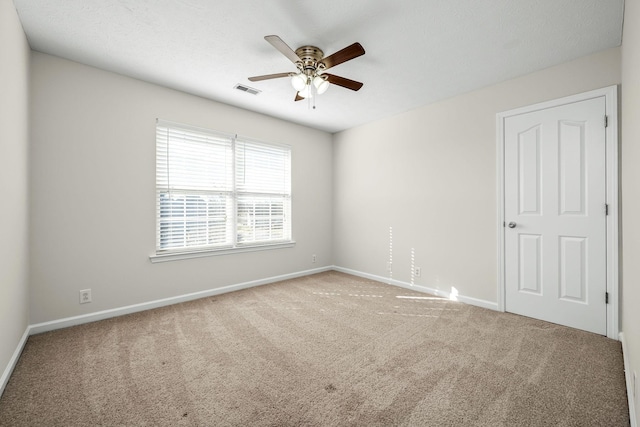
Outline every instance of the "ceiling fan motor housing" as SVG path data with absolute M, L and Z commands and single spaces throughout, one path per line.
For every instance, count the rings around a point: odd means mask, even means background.
M 310 76 L 314 75 L 316 72 L 324 68 L 322 63 L 317 62 L 324 58 L 324 54 L 322 50 L 314 46 L 302 46 L 295 51 L 296 54 L 300 59 L 299 63 L 297 64 L 299 69 L 307 75 Z

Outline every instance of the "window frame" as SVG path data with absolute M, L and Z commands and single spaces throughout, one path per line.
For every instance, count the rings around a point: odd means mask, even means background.
M 156 208 L 155 235 L 156 244 L 154 253 L 149 256 L 151 263 L 237 253 L 287 248 L 295 246 L 293 238 L 292 213 L 292 185 L 291 181 L 292 147 L 287 144 L 267 142 L 213 130 L 160 119 L 156 119 L 156 136 L 155 140 L 156 154 L 155 199 Z M 203 135 L 228 143 L 231 149 L 231 190 L 209 190 L 201 192 L 191 189 L 175 189 L 176 193 L 184 193 L 185 199 L 190 196 L 189 191 L 195 194 L 223 195 L 230 199 L 231 205 L 229 210 L 231 214 L 230 223 L 231 230 L 226 232 L 231 236 L 231 241 L 222 245 L 212 245 L 184 246 L 173 248 L 161 248 L 161 225 L 162 221 L 161 210 L 161 195 L 172 191 L 172 186 L 169 177 L 168 166 L 164 176 L 160 170 L 161 158 L 168 158 L 169 141 L 164 152 L 160 150 L 160 128 Z M 285 188 L 282 192 L 248 191 L 238 190 L 237 164 L 238 160 L 237 149 L 238 145 L 255 148 L 261 146 L 266 149 L 285 150 L 284 169 L 288 174 L 285 178 Z M 255 203 L 262 197 L 267 198 L 274 198 L 282 201 L 282 226 L 283 239 L 261 240 L 242 244 L 239 234 L 238 227 L 240 219 L 239 202 L 243 198 L 254 197 Z M 269 227 L 268 232 L 272 232 L 275 228 Z M 270 219 L 274 218 L 269 214 Z

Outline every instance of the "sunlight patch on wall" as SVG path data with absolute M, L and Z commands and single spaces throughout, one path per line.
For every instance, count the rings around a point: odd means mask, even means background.
M 451 291 L 450 294 L 449 299 L 453 301 L 458 301 L 458 291 L 455 287 L 451 287 Z
M 392 279 L 393 275 L 393 227 L 389 226 L 389 256 L 388 267 L 389 279 Z
M 414 279 L 415 277 L 415 249 L 413 248 L 411 248 L 411 257 L 410 261 L 411 267 L 411 278 L 410 283 L 412 287 L 415 283 Z

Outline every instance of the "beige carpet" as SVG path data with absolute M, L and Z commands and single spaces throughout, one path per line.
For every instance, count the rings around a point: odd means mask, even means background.
M 620 343 L 604 337 L 514 315 L 498 313 L 335 272 L 329 272 L 30 337 L 16 369 L 0 401 L 0 425 L 9 426 L 393 426 L 628 426 L 629 422 Z

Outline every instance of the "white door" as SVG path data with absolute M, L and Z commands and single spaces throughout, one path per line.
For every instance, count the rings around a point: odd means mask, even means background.
M 505 307 L 506 311 L 606 335 L 606 209 L 606 179 L 605 96 L 508 117 L 504 121 L 504 143 L 505 293 Z

